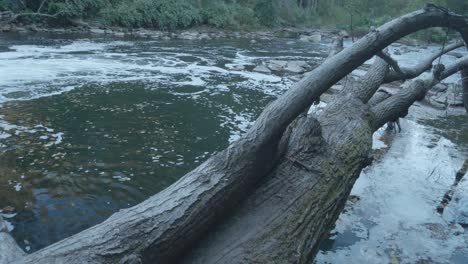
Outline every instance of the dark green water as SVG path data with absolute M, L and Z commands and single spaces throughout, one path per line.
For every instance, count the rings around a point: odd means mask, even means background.
M 273 58 L 286 59 L 304 58 L 319 61 L 324 55 L 327 47 L 301 43 L 289 43 L 285 40 L 260 41 L 255 43 L 242 39 L 201 42 L 86 39 L 77 36 L 59 37 L 35 37 L 1 36 L 2 48 L 0 54 L 0 96 L 2 104 L 0 111 L 0 208 L 14 207 L 15 217 L 7 219 L 14 227 L 12 233 L 20 245 L 34 251 L 73 234 L 104 220 L 117 210 L 132 206 L 163 189 L 205 160 L 214 152 L 222 149 L 244 132 L 266 104 L 288 88 L 292 82 L 283 76 L 255 73 L 250 70 L 259 62 Z M 233 70 L 231 65 L 244 65 L 245 70 Z

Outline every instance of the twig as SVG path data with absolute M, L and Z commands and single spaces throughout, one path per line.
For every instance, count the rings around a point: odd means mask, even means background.
M 403 80 L 407 78 L 405 78 L 405 73 L 403 72 L 399 66 L 397 61 L 392 58 L 391 56 L 386 53 L 382 51 L 381 51 L 376 55 L 379 57 L 389 64 L 396 73 L 398 73 Z

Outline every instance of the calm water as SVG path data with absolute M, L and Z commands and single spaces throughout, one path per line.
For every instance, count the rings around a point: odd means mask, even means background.
M 26 37 L 1 35 L 0 43 L 0 208 L 14 207 L 15 216 L 7 219 L 14 227 L 12 233 L 20 245 L 34 251 L 100 222 L 119 209 L 132 206 L 163 189 L 203 161 L 214 152 L 223 149 L 243 132 L 261 111 L 265 105 L 288 88 L 292 82 L 283 75 L 254 73 L 252 69 L 263 61 L 273 58 L 288 60 L 298 59 L 318 62 L 326 53 L 327 47 L 296 42 L 285 39 L 252 43 L 248 39 L 204 41 L 157 41 L 93 39 L 78 36 L 46 37 Z

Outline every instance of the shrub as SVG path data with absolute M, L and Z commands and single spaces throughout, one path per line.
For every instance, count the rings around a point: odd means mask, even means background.
M 210 25 L 218 28 L 235 29 L 244 28 L 248 26 L 254 26 L 257 22 L 255 15 L 252 9 L 246 6 L 244 6 L 235 3 L 227 4 L 222 1 L 215 1 L 210 5 L 205 8 L 202 12 L 202 20 L 204 24 Z
M 260 24 L 262 25 L 271 27 L 276 25 L 278 22 L 278 10 L 276 1 L 272 0 L 258 0 L 254 8 L 255 14 Z
M 121 2 L 115 6 L 110 6 L 102 11 L 101 13 L 107 23 L 108 24 L 119 25 L 129 27 L 151 27 L 164 30 L 180 28 L 185 28 L 199 23 L 201 19 L 198 10 L 185 0 L 135 0 L 133 1 L 125 1 Z

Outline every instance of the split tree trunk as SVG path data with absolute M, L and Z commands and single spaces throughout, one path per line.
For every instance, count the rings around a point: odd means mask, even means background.
M 241 260 L 268 262 L 276 259 L 288 263 L 303 263 L 309 261 L 316 253 L 320 240 L 328 233 L 342 209 L 351 188 L 362 168 L 368 164 L 372 133 L 376 128 L 376 122 L 387 122 L 386 117 L 376 117 L 362 98 L 347 94 L 338 98 L 321 114 L 315 118 L 309 116 L 296 120 L 294 127 L 289 125 L 316 99 L 330 87 L 391 43 L 408 34 L 425 28 L 437 26 L 449 26 L 468 36 L 468 19 L 433 6 L 428 6 L 424 9 L 414 12 L 393 21 L 371 32 L 352 46 L 329 59 L 265 109 L 252 127 L 241 139 L 208 160 L 165 190 L 134 207 L 120 211 L 104 222 L 37 252 L 19 259 L 17 263 L 170 263 L 181 261 L 234 262 Z M 226 243 L 236 237 L 246 245 Z M 217 237 L 221 237 L 222 248 L 218 248 Z M 198 243 L 203 248 L 190 252 Z M 215 227 L 218 222 L 227 227 L 219 229 Z M 220 230 L 219 234 L 213 234 L 212 229 Z M 256 224 L 259 228 L 249 227 L 250 223 Z
M 277 166 L 245 201 L 230 216 L 223 224 L 217 227 L 206 237 L 184 258 L 183 263 L 209 264 L 215 263 L 310 263 L 317 252 L 320 241 L 326 238 L 344 207 L 347 198 L 362 169 L 371 162 L 372 133 L 389 121 L 406 115 L 409 107 L 417 100 L 422 100 L 428 90 L 441 80 L 453 74 L 453 69 L 468 66 L 466 57 L 449 66 L 440 79 L 431 78 L 415 80 L 395 95 L 371 108 L 367 102 L 384 80 L 389 66 L 384 60 L 377 58 L 368 73 L 351 85 L 345 86 L 344 90 L 318 115 L 303 116 L 295 122 L 287 139 L 287 151 Z

